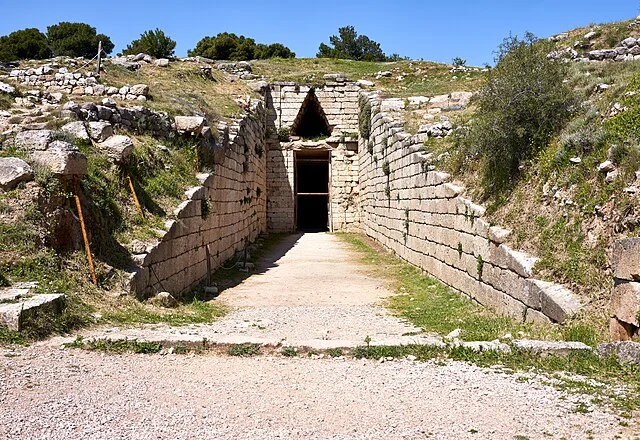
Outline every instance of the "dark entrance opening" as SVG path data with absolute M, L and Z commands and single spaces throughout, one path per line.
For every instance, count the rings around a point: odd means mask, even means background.
M 307 232 L 323 232 L 329 230 L 329 183 L 330 173 L 329 169 L 330 159 L 329 152 L 325 150 L 303 150 L 296 152 L 296 166 L 295 170 L 296 188 L 296 212 L 297 230 Z
M 292 135 L 301 137 L 307 139 L 326 137 L 331 135 L 331 128 L 320 103 L 315 94 L 314 89 L 310 89 L 302 105 L 298 114 L 291 127 L 290 131 Z

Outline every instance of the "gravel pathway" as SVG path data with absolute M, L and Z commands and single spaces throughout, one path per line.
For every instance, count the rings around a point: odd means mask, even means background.
M 519 376 L 456 362 L 423 363 L 401 360 L 383 362 L 336 358 L 324 359 L 271 357 L 240 358 L 212 355 L 114 355 L 59 348 L 60 338 L 16 350 L 0 349 L 0 438 L 15 439 L 279 439 L 533 439 L 634 438 L 635 422 L 625 428 L 609 410 L 592 405 L 588 396 L 568 396 L 544 384 L 536 375 Z M 279 258 L 266 258 L 256 274 L 237 287 L 224 292 L 219 299 L 236 309 L 214 325 L 179 328 L 152 325 L 139 329 L 98 329 L 85 336 L 137 336 L 152 339 L 192 337 L 218 339 L 243 337 L 269 339 L 294 344 L 303 341 L 336 341 L 347 339 L 361 343 L 367 335 L 379 341 L 417 331 L 411 326 L 393 317 L 377 304 L 391 294 L 379 281 L 366 276 L 366 268 L 354 264 L 355 258 L 345 245 L 329 234 L 312 234 L 289 238 L 274 253 Z M 591 412 L 576 412 L 579 402 Z

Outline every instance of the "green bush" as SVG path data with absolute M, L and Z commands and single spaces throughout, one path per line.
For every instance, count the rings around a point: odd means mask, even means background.
M 164 34 L 165 33 L 161 30 L 157 28 L 154 30 L 150 30 L 146 31 L 140 35 L 140 38 L 133 41 L 122 51 L 122 55 L 134 55 L 140 53 L 147 54 L 157 58 L 167 58 L 173 56 L 176 42 Z
M 28 28 L 13 32 L 9 35 L 0 37 L 0 61 L 13 61 L 25 59 L 45 59 L 51 57 L 51 51 L 48 45 L 46 36 L 37 29 L 33 28 Z
M 270 45 L 260 44 L 256 44 L 255 40 L 241 35 L 239 36 L 233 33 L 224 32 L 212 37 L 204 37 L 197 43 L 195 48 L 188 51 L 188 56 L 199 56 L 219 60 L 231 60 L 236 61 L 258 59 L 265 59 L 277 57 L 286 58 L 295 58 L 295 54 L 290 49 L 279 43 L 275 43 Z
M 95 28 L 87 24 L 83 23 L 60 22 L 47 28 L 47 39 L 54 56 L 66 56 L 92 58 L 97 54 L 99 41 L 101 41 L 103 50 L 107 55 L 112 52 L 114 45 L 109 37 L 103 34 L 97 34 Z
M 504 191 L 514 182 L 524 162 L 533 158 L 566 123 L 577 100 L 571 89 L 563 82 L 569 69 L 566 63 L 548 59 L 547 55 L 552 49 L 551 43 L 545 40 L 539 40 L 527 33 L 523 41 L 515 37 L 507 37 L 499 47 L 496 67 L 488 72 L 486 82 L 478 94 L 476 101 L 478 110 L 461 142 L 467 156 L 480 159 L 483 185 L 487 193 Z
M 359 131 L 360 137 L 366 140 L 370 137 L 372 111 L 370 103 L 364 98 L 360 99 L 359 123 Z M 373 147 L 370 148 L 373 150 Z

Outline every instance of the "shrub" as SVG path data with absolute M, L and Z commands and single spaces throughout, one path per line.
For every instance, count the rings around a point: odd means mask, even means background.
M 476 101 L 478 108 L 475 119 L 471 122 L 467 133 L 462 140 L 467 156 L 478 157 L 481 161 L 483 186 L 488 193 L 505 191 L 516 178 L 523 162 L 534 157 L 564 125 L 569 118 L 573 107 L 577 101 L 573 92 L 564 82 L 568 67 L 566 63 L 548 59 L 547 55 L 552 49 L 552 44 L 545 40 L 538 40 L 531 34 L 526 34 L 524 40 L 509 36 L 499 47 L 496 67 L 489 71 L 485 85 L 481 88 Z
M 157 28 L 154 30 L 148 30 L 141 34 L 139 39 L 134 40 L 122 51 L 122 55 L 134 55 L 140 53 L 147 54 L 157 58 L 167 58 L 173 56 L 176 42 L 164 34 L 165 33 L 161 30 Z
M 359 121 L 359 131 L 360 137 L 366 140 L 370 138 L 371 120 L 371 115 L 372 111 L 370 103 L 364 98 L 361 98 L 360 102 Z
M 294 58 L 295 54 L 290 49 L 279 43 L 275 43 L 270 45 L 256 44 L 254 39 L 232 33 L 223 32 L 213 37 L 205 37 L 199 41 L 194 49 L 188 51 L 188 56 L 200 56 L 220 60 L 232 60 L 236 61 L 258 59 L 264 59 L 276 57 L 289 58 Z
M 45 35 L 35 28 L 28 28 L 13 32 L 7 36 L 0 37 L 0 61 L 12 61 L 26 59 L 45 59 L 51 57 L 51 52 Z
M 282 127 L 278 129 L 277 134 L 278 138 L 280 142 L 286 142 L 290 141 L 290 129 L 286 127 Z
M 110 54 L 113 50 L 114 46 L 109 37 L 103 34 L 97 34 L 95 28 L 87 24 L 83 23 L 60 22 L 47 28 L 47 39 L 54 56 L 66 56 L 91 58 L 97 54 L 98 46 L 99 42 L 102 41 L 102 49 L 106 54 Z

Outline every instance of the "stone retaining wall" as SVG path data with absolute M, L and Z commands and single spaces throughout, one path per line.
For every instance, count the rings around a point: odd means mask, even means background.
M 611 299 L 611 313 L 610 330 L 612 341 L 627 341 L 638 335 L 640 326 L 640 238 L 627 238 L 618 240 L 613 246 L 612 259 L 612 266 L 614 278 L 614 286 Z
M 563 287 L 531 278 L 536 259 L 511 249 L 504 243 L 510 232 L 492 225 L 482 218 L 486 209 L 461 196 L 465 189 L 452 183 L 449 175 L 436 171 L 430 171 L 427 155 L 422 152 L 424 136 L 405 133 L 401 122 L 394 121 L 388 114 L 381 112 L 382 99 L 377 95 L 370 95 L 366 98 L 372 106 L 371 133 L 369 139 L 361 139 L 359 149 L 362 228 L 365 233 L 407 261 L 419 267 L 451 287 L 467 295 L 479 303 L 500 313 L 522 321 L 540 323 L 553 321 L 562 323 L 581 307 L 576 295 Z
M 266 231 L 266 169 L 264 109 L 261 102 L 253 107 L 252 113 L 238 124 L 229 128 L 228 139 L 217 145 L 214 173 L 198 175 L 201 185 L 186 191 L 187 199 L 175 210 L 175 219 L 168 222 L 166 236 L 145 255 L 136 256 L 142 265 L 131 281 L 132 291 L 140 296 L 145 297 L 161 291 L 166 291 L 178 297 L 198 285 L 207 275 L 207 245 L 209 249 L 211 267 L 215 269 L 231 258 L 248 243 L 254 241 L 260 233 Z M 219 127 L 222 139 L 227 138 L 223 128 Z

